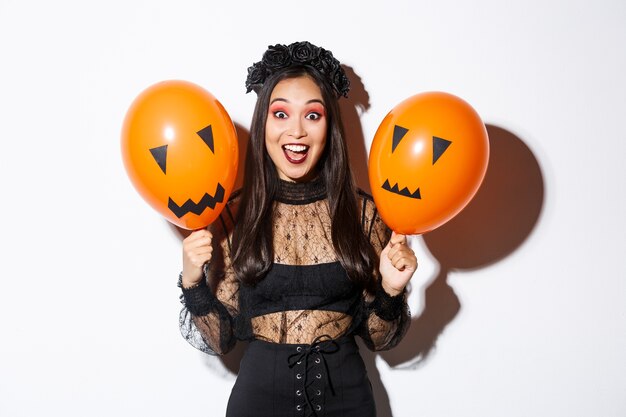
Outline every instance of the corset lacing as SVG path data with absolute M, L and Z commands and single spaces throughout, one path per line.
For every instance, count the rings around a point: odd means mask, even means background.
M 334 397 L 335 393 L 330 376 L 325 354 L 333 354 L 339 350 L 339 344 L 328 335 L 320 335 L 310 345 L 300 346 L 296 346 L 296 352 L 288 357 L 288 362 L 289 368 L 293 368 L 298 365 L 304 365 L 302 374 L 300 373 L 296 374 L 296 379 L 302 380 L 302 389 L 298 389 L 295 394 L 299 397 L 304 395 L 306 402 L 296 406 L 296 411 L 303 411 L 308 406 L 308 416 L 317 416 L 317 412 L 322 410 L 321 404 L 315 404 L 311 399 L 311 395 L 319 397 L 321 400 L 322 392 L 321 386 L 316 388 L 316 383 L 322 379 L 322 373 L 325 373 L 327 385 Z M 323 365 L 323 370 L 316 373 L 313 378 L 309 378 L 311 369 L 314 373 L 321 363 Z M 313 390 L 313 394 L 309 393 Z M 309 362 L 312 358 L 312 363 Z

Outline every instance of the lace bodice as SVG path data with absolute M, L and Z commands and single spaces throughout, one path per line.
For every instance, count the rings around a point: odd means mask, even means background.
M 236 339 L 244 340 L 257 339 L 278 343 L 311 343 L 317 336 L 328 335 L 334 338 L 353 333 L 360 335 L 371 349 L 378 350 L 393 347 L 405 333 L 410 318 L 404 294 L 391 298 L 378 284 L 376 293 L 370 293 L 357 287 L 349 278 L 337 258 L 332 244 L 330 215 L 324 187 L 320 179 L 306 184 L 281 182 L 281 186 L 273 207 L 274 262 L 268 274 L 255 286 L 243 285 L 235 276 L 230 260 L 231 237 L 239 200 L 238 195 L 231 198 L 219 221 L 212 225 L 214 248 L 212 260 L 206 269 L 207 281 L 195 287 L 183 290 L 182 300 L 184 305 L 180 318 L 181 333 L 192 345 L 208 353 L 224 353 L 232 347 Z M 378 215 L 371 197 L 359 192 L 362 228 L 378 255 L 390 237 L 390 232 Z

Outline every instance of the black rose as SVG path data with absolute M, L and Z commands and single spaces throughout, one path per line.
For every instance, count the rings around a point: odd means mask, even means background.
M 327 77 L 331 77 L 334 72 L 338 70 L 340 65 L 338 60 L 335 59 L 330 51 L 322 49 L 318 57 L 315 61 L 315 65 L 321 73 L 325 74 Z
M 282 68 L 291 64 L 291 58 L 288 47 L 284 45 L 278 44 L 273 46 L 269 46 L 268 49 L 264 54 L 262 60 L 266 67 L 271 71 L 277 69 Z
M 331 52 L 304 41 L 285 45 L 277 44 L 273 46 L 269 46 L 261 61 L 248 68 L 248 76 L 246 82 L 247 92 L 253 91 L 258 92 L 260 87 L 266 82 L 267 78 L 281 72 L 291 66 L 306 66 L 317 70 L 334 90 L 338 96 L 347 96 L 349 89 L 349 81 L 340 63 Z
M 246 92 L 248 93 L 254 89 L 255 87 L 260 85 L 264 83 L 267 73 L 266 67 L 261 62 L 257 62 L 252 66 L 248 68 L 248 74 L 246 82 Z
M 304 42 L 297 42 L 289 45 L 289 49 L 292 59 L 294 63 L 306 64 L 316 60 L 320 52 L 320 48 L 315 46 L 305 40 Z
M 332 81 L 335 88 L 339 96 L 347 97 L 349 89 L 350 83 L 343 69 L 340 67 L 332 74 Z

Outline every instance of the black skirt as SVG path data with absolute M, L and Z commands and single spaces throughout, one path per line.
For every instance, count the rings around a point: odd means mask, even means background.
M 256 340 L 250 343 L 242 359 L 238 376 L 229 400 L 226 417 L 260 417 L 264 416 L 281 417 L 285 416 L 302 417 L 306 416 L 327 417 L 341 416 L 346 417 L 374 417 L 376 413 L 372 391 L 365 367 L 353 337 L 343 337 L 336 340 L 319 338 L 310 345 L 282 344 L 272 343 Z

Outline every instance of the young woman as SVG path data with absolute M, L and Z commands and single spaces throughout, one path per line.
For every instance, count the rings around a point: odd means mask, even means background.
M 329 51 L 306 42 L 268 47 L 261 60 L 249 68 L 246 86 L 258 94 L 246 159 L 244 183 L 241 193 L 234 193 L 221 216 L 209 229 L 196 231 L 183 241 L 183 271 L 180 278 L 184 306 L 180 320 L 182 334 L 194 346 L 208 353 L 223 354 L 232 348 L 236 340 L 249 340 L 228 405 L 227 416 L 375 416 L 375 407 L 370 385 L 353 336 L 359 335 L 370 349 L 381 350 L 395 346 L 406 332 L 411 318 L 406 303 L 405 287 L 416 269 L 417 261 L 404 236 L 391 233 L 378 216 L 371 197 L 356 189 L 352 179 L 337 100 L 348 93 L 349 83 L 339 63 Z

